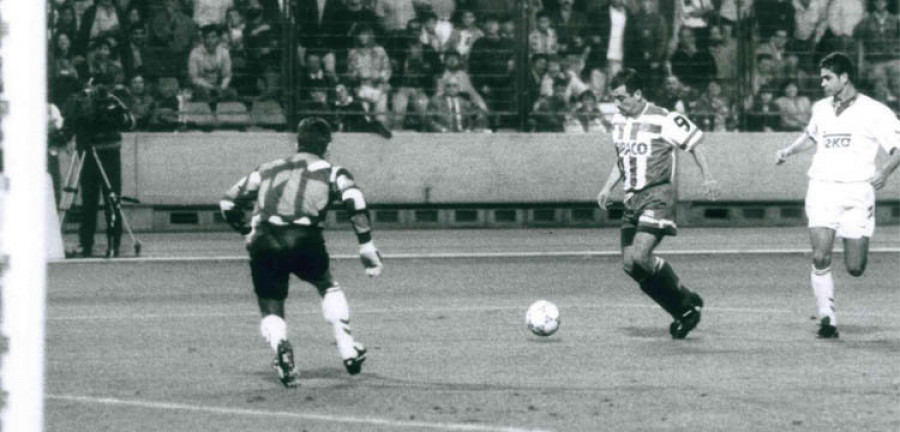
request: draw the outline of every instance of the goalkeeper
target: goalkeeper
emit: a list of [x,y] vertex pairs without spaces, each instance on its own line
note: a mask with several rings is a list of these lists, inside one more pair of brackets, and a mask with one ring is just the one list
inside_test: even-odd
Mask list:
[[[262,335],[277,354],[273,365],[285,387],[296,387],[299,383],[299,375],[295,370],[292,346],[288,340],[284,306],[288,291],[289,275],[293,274],[316,287],[321,297],[324,317],[333,327],[338,349],[348,372],[352,375],[358,374],[366,357],[366,349],[354,340],[351,334],[348,303],[339,285],[332,278],[329,268],[329,255],[326,248],[321,225],[329,205],[337,197],[348,211],[360,245],[360,257],[369,277],[379,276],[382,270],[381,256],[372,241],[369,217],[363,193],[356,185],[352,176],[346,169],[332,165],[323,158],[331,139],[330,125],[322,118],[307,118],[298,125],[297,154],[261,165],[229,190],[220,204],[221,211],[230,225],[244,236],[250,257],[251,274],[262,317],[260,328]],[[247,224],[243,210],[253,203],[252,219]]]

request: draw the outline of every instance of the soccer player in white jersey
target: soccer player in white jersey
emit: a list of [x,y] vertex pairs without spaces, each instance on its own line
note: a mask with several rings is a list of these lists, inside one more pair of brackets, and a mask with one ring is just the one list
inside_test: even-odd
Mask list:
[[705,193],[709,199],[716,199],[717,187],[699,145],[704,136],[694,123],[681,114],[659,107],[643,99],[643,79],[632,69],[626,68],[617,73],[610,82],[610,88],[619,112],[612,118],[612,140],[616,147],[617,160],[597,198],[600,208],[606,208],[612,188],[621,180],[624,187],[624,212],[620,238],[624,270],[639,285],[642,290],[674,318],[669,330],[673,339],[682,339],[699,324],[703,302],[701,297],[684,286],[669,264],[661,258],[652,254],[665,235],[676,235],[675,210],[674,165],[676,148],[690,152],[704,179]]
[[[323,158],[331,139],[330,125],[321,118],[308,118],[299,123],[297,139],[297,153],[289,157],[261,165],[228,191],[220,204],[225,219],[237,231],[246,236],[252,279],[262,317],[260,328],[262,335],[276,353],[273,365],[285,387],[296,387],[299,383],[299,376],[295,369],[293,349],[288,339],[284,305],[288,292],[289,276],[293,274],[316,287],[320,295],[324,318],[332,325],[338,349],[347,371],[352,375],[358,374],[366,357],[366,349],[351,336],[349,310],[346,298],[337,282],[333,280],[329,267],[329,258],[322,232],[321,224],[333,199],[341,201],[348,212],[360,246],[360,257],[369,277],[379,276],[382,270],[381,257],[373,243],[367,206],[362,192],[356,185],[352,176],[346,169],[332,165]],[[244,219],[244,207],[253,204],[253,217],[248,225]]]
[[[782,164],[790,155],[815,147],[816,152],[808,172],[809,182],[805,205],[813,255],[813,260],[810,280],[817,304],[817,318],[820,324],[818,336],[822,338],[835,338],[839,336],[834,304],[834,284],[832,274],[832,252],[836,235],[843,238],[845,268],[853,276],[861,276],[866,268],[869,242],[875,227],[875,190],[882,188],[891,174],[900,163],[900,122],[892,111],[884,105],[859,92],[855,87],[856,69],[849,57],[842,53],[831,53],[820,61],[821,85],[827,97],[814,104],[810,121],[803,134],[787,147],[777,151],[775,164]],[[876,167],[876,157],[881,146],[889,155],[885,163]]]

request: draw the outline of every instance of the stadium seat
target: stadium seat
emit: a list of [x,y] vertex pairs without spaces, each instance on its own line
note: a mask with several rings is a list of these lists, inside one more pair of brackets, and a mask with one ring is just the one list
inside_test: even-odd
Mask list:
[[215,115],[212,110],[209,103],[205,102],[185,102],[182,107],[181,114],[184,122],[190,127],[194,127],[204,129],[212,129],[217,125],[217,121]]
[[267,100],[255,101],[251,110],[251,116],[254,123],[258,126],[266,128],[283,129],[286,125],[286,118],[283,110],[277,101]]
[[245,128],[250,125],[252,121],[249,113],[245,105],[240,102],[220,102],[216,108],[216,116],[221,126],[228,127]]

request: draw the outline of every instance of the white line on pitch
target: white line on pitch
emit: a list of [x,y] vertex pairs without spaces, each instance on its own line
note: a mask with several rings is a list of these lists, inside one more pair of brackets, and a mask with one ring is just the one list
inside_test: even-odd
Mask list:
[[[102,320],[142,320],[188,318],[221,318],[258,316],[256,312],[211,312],[209,313],[190,313],[130,315],[86,315],[47,317],[46,321],[79,321]],[[492,312],[524,310],[524,306],[469,306],[461,307],[366,309],[353,310],[355,314],[402,314],[416,313],[420,314],[435,313]],[[788,309],[737,307],[726,307],[705,307],[704,311],[757,314],[796,314],[796,311]],[[644,304],[568,304],[562,303],[558,305],[564,309],[612,309],[616,308],[655,309],[659,307],[651,303]],[[841,315],[850,316],[883,317],[900,317],[899,314],[843,311]],[[292,313],[298,315],[319,315],[318,311],[299,311]]]
[[[400,260],[413,259],[470,259],[493,258],[541,258],[564,257],[612,257],[620,255],[620,251],[547,251],[545,252],[458,252],[436,253],[407,253],[383,254],[383,258]],[[222,256],[190,256],[178,257],[174,256],[156,257],[131,257],[112,259],[90,259],[80,258],[51,261],[52,264],[114,264],[160,262],[243,262],[249,259],[244,255],[224,255]],[[809,248],[786,248],[782,249],[768,248],[759,249],[734,249],[660,250],[655,253],[662,255],[761,255],[772,254],[777,255],[810,253]],[[872,247],[869,253],[900,253],[900,247]],[[336,260],[357,260],[360,256],[353,254],[335,254],[330,257]],[[842,249],[836,249],[834,253],[842,253]]]
[[310,421],[318,421],[328,423],[345,423],[387,427],[392,428],[408,428],[431,429],[451,431],[500,432],[540,432],[544,430],[511,427],[456,423],[449,423],[395,420],[372,417],[357,417],[322,414],[259,410],[208,406],[161,402],[67,395],[46,395],[47,399],[100,405],[125,406],[147,409],[175,411],[200,412],[204,413],[261,417],[274,417]]

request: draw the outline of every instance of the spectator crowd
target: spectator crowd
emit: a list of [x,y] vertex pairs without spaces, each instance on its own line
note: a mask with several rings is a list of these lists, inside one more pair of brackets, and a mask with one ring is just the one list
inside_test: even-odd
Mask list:
[[607,80],[623,67],[635,68],[650,84],[644,96],[662,106],[688,114],[706,131],[800,131],[809,120],[811,102],[821,97],[816,61],[830,51],[845,51],[858,60],[863,91],[900,112],[900,24],[896,0],[49,0],[48,65],[50,100],[58,106],[97,76],[114,83],[116,94],[133,110],[141,130],[175,130],[187,127],[285,127],[287,120],[322,115],[339,131],[373,131],[389,137],[391,131],[474,132],[520,129],[542,132],[604,133],[616,108],[608,94]]

